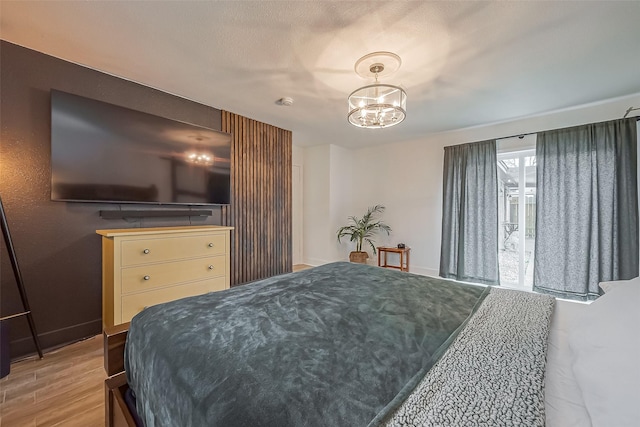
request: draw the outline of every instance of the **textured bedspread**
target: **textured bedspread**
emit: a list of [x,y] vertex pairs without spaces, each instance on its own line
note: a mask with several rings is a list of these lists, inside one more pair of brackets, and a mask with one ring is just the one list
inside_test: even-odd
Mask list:
[[493,288],[490,293],[447,351],[428,373],[411,394],[384,424],[386,427],[487,426],[498,427],[516,426],[541,427],[545,426],[544,386],[547,340],[555,300],[550,296]]
[[485,298],[489,288],[451,283],[443,280],[361,265],[334,263],[309,270],[268,279],[224,291],[180,300],[146,309],[132,320],[126,348],[125,362],[129,384],[137,395],[138,411],[148,426],[366,426],[373,420],[385,419],[408,396]]

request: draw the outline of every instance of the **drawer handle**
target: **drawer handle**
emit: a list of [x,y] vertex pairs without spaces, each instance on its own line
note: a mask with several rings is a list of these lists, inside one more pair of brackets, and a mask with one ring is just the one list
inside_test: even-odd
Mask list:
[[210,248],[214,246],[214,244],[213,243],[209,243],[208,246],[209,248],[210,246]]
[[149,254],[150,252],[150,250],[148,249],[144,249],[143,252],[145,254]]
[[213,265],[209,265],[208,268],[209,270],[213,270],[214,268],[214,266]]
[[150,280],[150,276],[148,275],[146,275],[142,278],[146,281]]

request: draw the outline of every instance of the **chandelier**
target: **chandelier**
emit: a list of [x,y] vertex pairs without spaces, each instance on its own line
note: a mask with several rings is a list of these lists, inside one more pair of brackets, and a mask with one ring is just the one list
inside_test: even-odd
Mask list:
[[364,78],[375,78],[374,83],[360,88],[351,93],[348,98],[349,110],[348,117],[349,123],[358,127],[376,129],[397,125],[406,118],[406,92],[398,86],[380,83],[377,79],[390,75],[399,69],[401,62],[400,57],[390,52],[374,52],[359,59],[354,66],[357,74]]
[[214,161],[214,157],[212,154],[204,152],[190,152],[185,155],[187,162],[192,163],[199,165],[208,166],[213,165]]

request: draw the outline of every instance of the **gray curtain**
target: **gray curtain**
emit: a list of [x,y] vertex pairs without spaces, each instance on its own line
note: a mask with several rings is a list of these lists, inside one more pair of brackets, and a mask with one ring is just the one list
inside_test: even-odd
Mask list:
[[604,281],[628,279],[638,276],[638,216],[636,119],[632,118],[539,133],[537,140],[537,186],[536,233],[534,275],[534,290],[567,298],[585,300],[594,299],[600,294],[598,283]]
[[498,255],[498,234],[497,157],[495,140],[445,147],[444,166],[442,239],[441,243],[440,276],[460,280],[495,285],[499,284]]

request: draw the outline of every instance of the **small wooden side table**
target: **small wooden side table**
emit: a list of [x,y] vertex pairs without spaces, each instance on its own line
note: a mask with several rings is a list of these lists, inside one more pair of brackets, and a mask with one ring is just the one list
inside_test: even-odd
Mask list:
[[[398,269],[405,272],[409,272],[410,256],[410,252],[411,248],[407,247],[403,248],[391,247],[377,247],[378,253],[378,266],[386,268]],[[400,260],[400,265],[392,265],[388,264],[387,259],[387,253],[395,253],[399,254]]]

